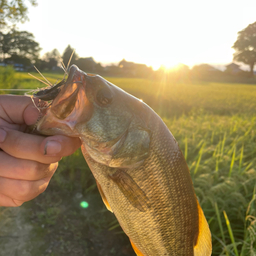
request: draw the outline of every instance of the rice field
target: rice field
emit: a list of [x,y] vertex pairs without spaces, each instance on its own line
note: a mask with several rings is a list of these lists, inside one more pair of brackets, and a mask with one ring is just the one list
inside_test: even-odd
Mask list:
[[[188,163],[197,196],[207,219],[212,233],[213,247],[213,255],[238,256],[256,256],[256,114],[256,85],[201,82],[185,80],[177,81],[164,78],[160,81],[129,78],[117,78],[109,77],[108,80],[141,99],[153,108],[163,119],[178,142]],[[80,150],[75,155],[62,160],[59,170],[53,178],[52,184],[60,189],[66,189],[72,193],[77,193],[78,186],[83,198],[97,193],[95,184],[85,163],[84,165]],[[23,73],[16,73],[15,78],[15,88],[36,88],[42,86]],[[63,205],[52,213],[54,221],[47,224],[49,229],[54,230],[58,224],[58,220],[64,212],[60,209]],[[111,232],[116,232],[120,236],[117,224],[113,218],[111,224],[106,224],[110,217],[104,217],[102,225]],[[53,84],[57,79],[62,79],[62,75],[44,74]],[[33,200],[43,202],[50,197],[48,189],[39,199]],[[127,254],[116,251],[112,254],[94,254],[97,255],[134,255],[133,251]],[[97,209],[105,216],[109,216],[102,203]],[[41,218],[37,217],[44,211],[35,213],[40,224],[42,220],[47,223],[47,215]],[[26,206],[34,209],[33,201]],[[58,252],[45,255],[63,255]],[[0,88],[5,88],[4,84],[0,84]],[[49,191],[54,191],[50,184]],[[77,230],[81,227],[79,223]]]

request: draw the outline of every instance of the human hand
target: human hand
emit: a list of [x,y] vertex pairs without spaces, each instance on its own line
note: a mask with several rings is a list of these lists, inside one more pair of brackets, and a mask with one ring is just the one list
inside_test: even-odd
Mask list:
[[50,180],[57,168],[59,160],[64,156],[70,155],[81,146],[80,138],[72,138],[60,135],[46,137],[38,135],[28,134],[24,132],[28,125],[34,124],[37,120],[39,113],[34,106],[30,97],[22,96],[4,95],[0,95],[0,206],[13,207],[22,205],[23,203],[32,199],[44,192],[48,185]]

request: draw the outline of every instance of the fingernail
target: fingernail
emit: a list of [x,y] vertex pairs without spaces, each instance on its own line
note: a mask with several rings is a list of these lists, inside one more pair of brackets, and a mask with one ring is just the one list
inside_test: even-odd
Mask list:
[[54,155],[60,152],[61,150],[61,144],[59,142],[55,141],[47,141],[44,149],[44,155]]
[[0,144],[2,141],[3,143],[5,139],[7,134],[6,131],[0,128]]

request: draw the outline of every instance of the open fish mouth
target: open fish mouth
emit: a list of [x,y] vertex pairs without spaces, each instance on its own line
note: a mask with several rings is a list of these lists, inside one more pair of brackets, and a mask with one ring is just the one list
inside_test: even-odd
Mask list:
[[52,134],[52,130],[59,126],[60,123],[65,124],[68,128],[73,128],[78,120],[76,119],[80,115],[84,108],[84,103],[86,103],[87,99],[85,91],[86,84],[85,73],[76,66],[72,65],[69,70],[67,80],[63,80],[57,84],[50,87],[44,88],[38,92],[33,95],[33,98],[38,100],[37,108],[40,110],[39,118],[34,128],[37,132],[48,135]]
[[73,79],[77,74],[75,73],[82,72],[74,65],[72,65],[69,70],[67,80],[64,79],[62,80],[58,83],[52,86],[44,88],[38,91],[37,93],[33,94],[33,97],[45,101],[51,101],[55,99],[58,95],[63,87],[67,84],[72,83]]

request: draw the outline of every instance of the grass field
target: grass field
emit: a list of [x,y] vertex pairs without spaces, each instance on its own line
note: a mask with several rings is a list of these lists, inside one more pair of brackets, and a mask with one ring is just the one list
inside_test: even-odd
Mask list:
[[[196,193],[209,223],[212,234],[213,246],[213,255],[230,255],[251,256],[256,255],[256,130],[256,86],[252,85],[199,82],[191,81],[184,79],[180,81],[170,80],[163,77],[161,81],[127,78],[107,78],[108,80],[141,99],[153,108],[163,119],[179,143],[189,166]],[[70,255],[63,253],[72,248],[78,250],[77,255],[134,255],[111,213],[106,211],[98,195],[95,184],[88,168],[85,163],[79,150],[73,156],[64,158],[47,191],[36,199],[22,206],[27,211],[23,214],[26,221],[31,221],[37,225],[33,242],[29,250],[37,250],[32,246],[36,246],[47,255]],[[16,73],[15,78],[15,88],[36,88],[42,86],[23,73]],[[44,74],[53,84],[57,79],[61,79],[63,75]],[[88,200],[92,205],[86,210],[79,207],[80,200]],[[59,246],[51,247],[45,244],[39,244],[43,237],[46,242],[57,241]],[[109,232],[110,240],[106,242],[102,234],[102,230]],[[76,223],[73,218],[80,218],[80,222]],[[0,218],[0,229],[4,220]],[[6,88],[4,84],[0,84],[0,88]],[[65,229],[60,223],[65,223]]]

